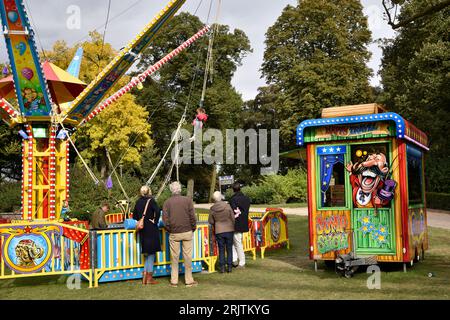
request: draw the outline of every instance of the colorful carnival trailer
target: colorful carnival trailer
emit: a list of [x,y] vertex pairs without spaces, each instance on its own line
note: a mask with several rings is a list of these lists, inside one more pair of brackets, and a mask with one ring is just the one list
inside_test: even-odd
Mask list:
[[424,152],[429,150],[427,136],[397,113],[386,111],[382,106],[375,104],[361,105],[327,108],[322,111],[322,118],[304,121],[296,128],[297,145],[306,147],[306,153],[308,176],[308,198],[310,258],[315,261],[315,269],[318,260],[335,261],[346,276],[351,276],[358,266],[372,264],[379,262],[402,262],[406,271],[406,265],[423,258],[428,246],[424,174]]

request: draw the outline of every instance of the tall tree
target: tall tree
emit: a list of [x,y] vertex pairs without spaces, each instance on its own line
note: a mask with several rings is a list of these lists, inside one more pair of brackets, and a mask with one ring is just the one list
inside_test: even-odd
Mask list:
[[[426,176],[429,191],[448,192],[450,184],[450,155],[448,151],[450,147],[450,141],[446,135],[450,118],[450,43],[449,39],[450,21],[450,7],[434,14],[412,22],[400,29],[395,39],[385,42],[383,50],[382,68],[380,72],[382,79],[383,91],[379,99],[393,110],[398,112],[428,134],[431,139],[431,149],[427,157]],[[414,0],[404,5],[401,15],[412,16],[423,9],[423,0]]]
[[412,13],[406,14],[404,12],[400,15],[398,15],[401,11],[403,9],[402,5],[408,4],[415,1],[405,0],[381,0],[382,4],[384,8],[388,23],[394,30],[400,28],[409,24],[422,18],[429,18],[429,16],[440,11],[444,10],[450,6],[450,0],[429,0],[421,1],[419,8]]
[[[177,124],[187,105],[187,120],[186,129],[192,130],[191,122],[195,115],[195,109],[198,107],[202,91],[208,46],[208,37],[202,37],[192,47],[181,54],[164,67],[149,80],[144,83],[144,89],[140,91],[134,90],[137,102],[147,107],[151,115],[150,120],[153,129],[152,136],[158,149],[163,152],[170,142],[172,132],[176,129]],[[208,79],[204,107],[209,117],[205,129],[214,128],[222,130],[241,126],[240,113],[243,102],[241,96],[232,85],[231,81],[236,70],[247,53],[251,51],[249,40],[243,31],[236,29],[232,31],[225,25],[220,25],[214,36],[214,44],[212,52],[212,73]],[[204,23],[196,16],[183,12],[173,18],[167,25],[163,27],[150,48],[145,51],[138,66],[140,71],[146,69],[182,43],[203,27]],[[180,178],[184,182],[195,177],[202,185],[196,184],[196,191],[209,190],[213,167],[207,166],[183,165],[180,169]]]
[[301,120],[318,116],[321,108],[333,106],[370,102],[372,95],[368,80],[372,72],[366,65],[370,57],[367,47],[371,40],[371,34],[367,25],[367,20],[362,11],[362,6],[359,0],[301,0],[297,6],[288,5],[273,26],[269,28],[266,34],[266,47],[262,69],[268,84],[275,84],[279,89],[277,107],[281,128],[282,141],[292,147],[295,143],[294,134],[296,126]]
[[[103,178],[108,172],[109,166],[106,151],[108,150],[115,164],[119,159],[126,169],[139,169],[141,162],[141,153],[147,148],[152,148],[153,143],[150,137],[150,126],[147,122],[148,113],[145,108],[137,104],[133,95],[127,93],[118,101],[112,104],[96,118],[76,132],[75,137],[83,156],[90,160],[92,164],[97,166]],[[104,43],[101,34],[95,31],[89,33],[91,39],[73,47],[68,47],[64,41],[56,41],[52,50],[45,53],[48,60],[62,68],[67,68],[78,46],[82,46],[84,52],[80,72],[80,79],[87,83],[91,82],[97,75],[114,57],[117,53],[109,43]],[[125,84],[131,77],[125,76],[109,91],[112,92]]]

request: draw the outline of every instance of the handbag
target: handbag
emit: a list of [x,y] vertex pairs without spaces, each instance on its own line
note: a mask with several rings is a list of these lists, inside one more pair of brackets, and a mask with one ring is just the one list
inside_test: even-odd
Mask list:
[[146,214],[149,203],[151,199],[152,198],[148,199],[144,209],[142,218],[140,219],[139,220],[136,226],[136,230],[138,231],[143,229],[144,227],[144,221]]

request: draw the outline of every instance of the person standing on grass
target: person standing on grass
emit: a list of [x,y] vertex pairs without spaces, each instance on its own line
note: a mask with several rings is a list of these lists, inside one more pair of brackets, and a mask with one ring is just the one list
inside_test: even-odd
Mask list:
[[182,243],[185,272],[185,283],[186,287],[196,286],[198,283],[193,279],[192,270],[193,233],[196,229],[196,217],[192,199],[181,195],[181,186],[179,182],[174,182],[169,185],[172,196],[164,202],[163,209],[163,221],[166,229],[169,234],[169,238],[171,261],[171,275],[170,286],[177,288],[179,272],[179,266],[180,246]]
[[151,189],[145,185],[140,188],[141,197],[136,202],[133,212],[133,219],[139,221],[145,214],[144,221],[144,229],[139,230],[142,252],[144,255],[144,268],[142,282],[144,285],[149,284],[153,285],[159,283],[153,279],[153,271],[156,252],[161,251],[160,238],[160,234],[158,226],[158,222],[160,217],[160,209],[152,196]]
[[[209,223],[214,226],[216,239],[219,249],[219,269],[220,273],[225,273],[225,266],[228,273],[232,272],[233,250],[233,241],[235,218],[234,213],[229,204],[222,200],[222,194],[218,191],[213,193],[213,197],[215,204],[210,208],[210,212],[208,220]],[[225,257],[225,249],[226,251],[226,260]]]
[[250,199],[241,192],[241,186],[239,182],[235,182],[232,186],[234,193],[230,200],[230,205],[234,212],[235,216],[235,230],[233,240],[233,266],[239,268],[245,268],[245,255],[243,247],[242,238],[244,233],[249,231],[248,222],[248,218],[250,206]]

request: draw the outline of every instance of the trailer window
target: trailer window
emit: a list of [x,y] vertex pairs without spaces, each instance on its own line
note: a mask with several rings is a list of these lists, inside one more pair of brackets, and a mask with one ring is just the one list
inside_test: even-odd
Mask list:
[[346,146],[322,146],[318,148],[318,152],[320,164],[320,197],[321,201],[320,204],[322,208],[335,207],[346,207],[345,196],[345,169],[344,162],[346,150]]
[[409,205],[415,205],[423,203],[423,186],[422,163],[422,152],[413,146],[407,145],[407,163],[408,183],[408,187]]

